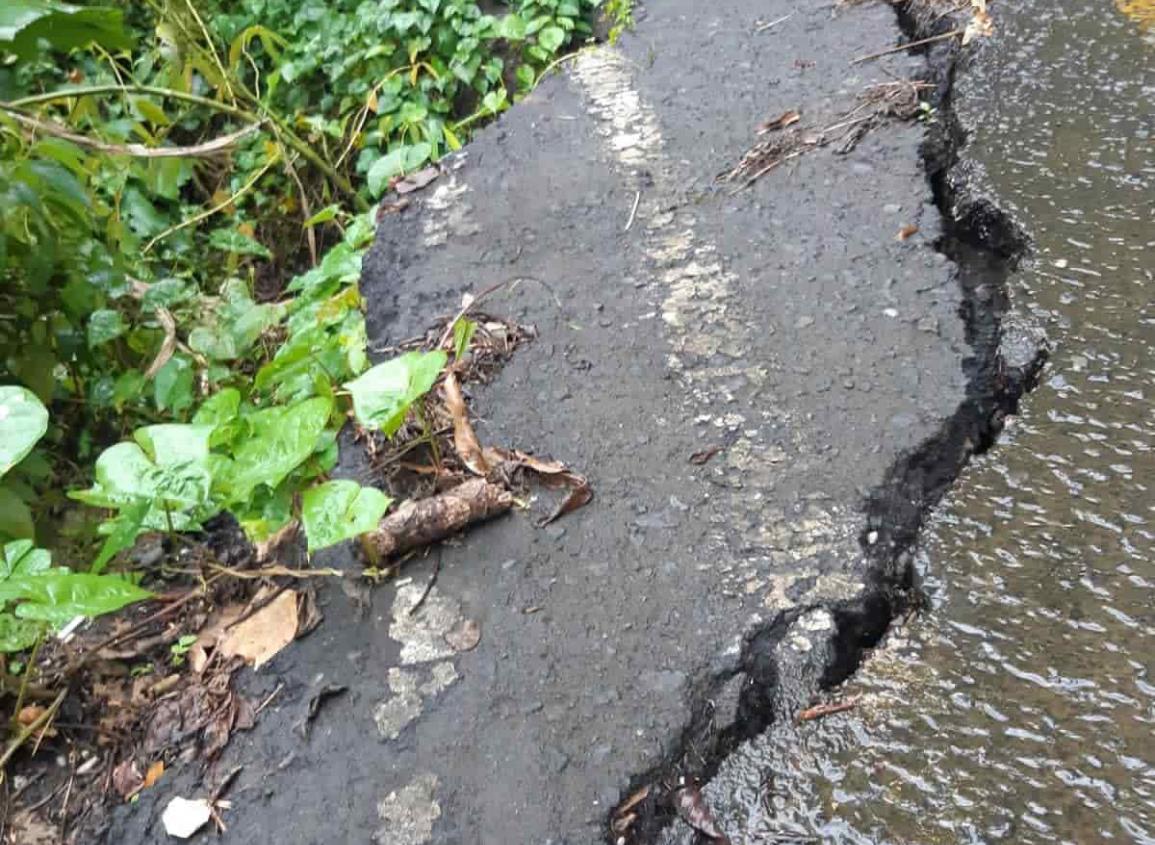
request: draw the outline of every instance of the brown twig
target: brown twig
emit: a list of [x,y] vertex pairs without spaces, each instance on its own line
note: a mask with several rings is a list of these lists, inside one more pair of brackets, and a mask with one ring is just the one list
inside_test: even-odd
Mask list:
[[117,155],[123,155],[141,158],[187,158],[212,156],[227,152],[239,141],[260,129],[262,123],[254,123],[239,130],[197,145],[166,147],[150,147],[139,144],[119,144],[104,142],[75,133],[54,122],[42,120],[6,106],[0,105],[1,110],[19,123],[30,129],[48,134],[97,151]]
[[[207,592],[203,587],[189,591],[159,610],[121,632],[110,636],[83,652],[71,661],[53,677],[59,677],[69,675],[78,670],[93,654],[127,639],[154,622],[159,621],[171,615],[176,611],[196,598],[207,596]],[[215,579],[220,575],[211,577],[206,583],[205,587]]]
[[816,720],[831,715],[855,709],[862,698],[857,696],[851,699],[840,702],[824,703],[812,706],[800,712],[796,722],[801,723]]
[[453,329],[457,322],[476,306],[480,304],[483,299],[510,283],[509,281],[502,281],[490,286],[469,300],[448,323],[435,348],[439,349],[452,337]]
[[955,29],[947,32],[903,44],[874,53],[861,56],[852,60],[849,64],[854,65],[925,45],[963,35],[965,31],[964,29]]
[[436,558],[433,571],[421,595],[412,607],[408,610],[408,615],[413,616],[425,602],[437,581],[440,570],[442,558],[442,553],[439,548]]

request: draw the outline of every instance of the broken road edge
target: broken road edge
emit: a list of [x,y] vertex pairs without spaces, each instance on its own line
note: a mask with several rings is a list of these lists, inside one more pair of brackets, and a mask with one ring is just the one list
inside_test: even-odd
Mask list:
[[[1007,280],[1030,248],[1025,228],[995,200],[982,172],[964,158],[967,132],[952,102],[956,73],[972,58],[952,39],[933,44],[926,53],[932,102],[939,119],[930,125],[922,149],[923,164],[946,233],[935,247],[954,263],[962,294],[961,313],[971,354],[963,363],[967,380],[965,398],[934,435],[896,461],[864,503],[865,523],[859,542],[865,558],[864,589],[855,599],[791,608],[752,625],[745,633],[739,657],[726,668],[697,681],[690,693],[692,717],[661,762],[634,777],[606,821],[606,841],[614,845],[651,845],[677,814],[677,783],[708,781],[740,743],[759,734],[778,720],[789,720],[819,692],[840,685],[858,669],[866,652],[879,643],[894,621],[920,606],[923,597],[913,555],[923,523],[973,458],[994,445],[1009,415],[1017,414],[1020,399],[1036,385],[1047,355],[1044,332],[1012,308]],[[943,15],[936,0],[901,0],[893,3],[902,32],[911,40],[927,38],[959,27],[960,13]],[[802,616],[824,609],[835,621],[824,642],[801,657],[805,667],[783,667],[779,647]],[[735,697],[729,718],[719,719],[719,702]],[[627,812],[631,819],[626,831],[620,824]],[[802,676],[801,688],[786,678]]]

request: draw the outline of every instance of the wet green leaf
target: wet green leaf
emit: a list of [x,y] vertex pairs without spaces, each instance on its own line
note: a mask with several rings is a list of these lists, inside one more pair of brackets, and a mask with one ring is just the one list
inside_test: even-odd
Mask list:
[[393,500],[376,488],[364,487],[351,480],[334,480],[306,490],[303,496],[302,519],[310,552],[327,547],[358,536],[375,528]]
[[19,619],[44,621],[55,626],[64,625],[76,616],[93,617],[118,610],[129,604],[150,598],[152,594],[120,576],[77,573],[58,568],[31,575],[15,575],[0,584],[0,600],[17,601],[15,614]]
[[230,501],[239,502],[246,500],[259,485],[275,487],[314,452],[327,425],[332,409],[332,400],[322,397],[307,400],[291,406],[269,408],[251,414],[247,419],[249,431],[241,440],[230,464],[219,481],[227,491]]
[[371,368],[357,379],[344,385],[352,395],[355,413],[361,425],[382,430],[388,436],[392,436],[402,425],[411,406],[433,386],[447,361],[447,355],[443,350],[428,352],[409,352]]
[[465,317],[462,317],[455,321],[453,328],[455,359],[460,360],[467,352],[477,327],[477,323]]
[[90,317],[87,326],[87,340],[90,347],[96,347],[115,339],[124,334],[127,328],[122,315],[119,311],[107,309],[96,310]]
[[433,146],[425,141],[414,144],[405,144],[391,151],[377,161],[366,175],[371,196],[378,197],[386,191],[392,178],[419,169],[428,161],[433,151]]
[[49,419],[48,411],[34,393],[22,387],[5,385],[0,387],[0,477],[6,474],[27,455],[46,432]]
[[27,503],[10,488],[0,483],[0,540],[23,539],[35,537],[35,526],[32,513]]
[[32,620],[20,619],[8,612],[0,612],[0,652],[9,653],[23,651],[32,647],[44,636],[46,632],[44,624]]
[[39,51],[41,41],[47,42],[54,50],[64,51],[96,42],[109,49],[126,49],[133,43],[123,25],[123,14],[119,9],[100,7],[81,7],[50,0],[6,0],[0,7],[0,45],[22,58],[31,57]]

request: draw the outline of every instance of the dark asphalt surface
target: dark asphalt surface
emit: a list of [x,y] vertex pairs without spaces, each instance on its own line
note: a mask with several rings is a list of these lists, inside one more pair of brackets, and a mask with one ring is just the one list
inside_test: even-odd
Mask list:
[[[527,515],[510,515],[445,548],[438,585],[418,615],[407,614],[430,574],[431,560],[407,568],[411,582],[377,588],[366,613],[336,588],[324,595],[325,623],[261,671],[258,690],[286,685],[254,731],[235,737],[218,771],[245,764],[234,789],[225,842],[297,845],[343,842],[575,845],[605,841],[608,814],[638,776],[679,752],[679,739],[708,689],[737,672],[744,637],[781,619],[791,624],[779,645],[784,663],[820,654],[837,631],[830,608],[861,595],[867,577],[863,502],[900,456],[932,435],[963,400],[965,342],[954,266],[932,248],[941,226],[919,155],[923,126],[892,124],[877,130],[845,157],[828,148],[803,156],[735,195],[713,180],[755,143],[757,123],[793,108],[819,126],[852,109],[865,85],[891,79],[880,65],[849,65],[852,58],[898,42],[895,12],[880,3],[847,7],[768,0],[655,0],[619,45],[583,53],[476,139],[404,213],[386,216],[363,273],[372,347],[384,348],[458,308],[462,294],[520,279],[487,301],[486,310],[538,327],[539,340],[520,349],[493,384],[473,393],[481,441],[551,455],[588,475],[597,495],[591,505],[543,530]],[[159,813],[172,794],[198,795],[191,766],[119,815],[107,842],[162,841]],[[292,731],[312,692],[325,684],[348,684],[348,693],[325,704],[306,741]],[[466,617],[481,624],[480,646],[456,655],[442,636]],[[901,56],[885,64],[889,73],[916,74],[924,59]],[[689,455],[714,444],[727,448],[704,467],[690,464]],[[895,234],[909,224],[921,231],[903,242]],[[762,33],[758,25],[791,15]]]

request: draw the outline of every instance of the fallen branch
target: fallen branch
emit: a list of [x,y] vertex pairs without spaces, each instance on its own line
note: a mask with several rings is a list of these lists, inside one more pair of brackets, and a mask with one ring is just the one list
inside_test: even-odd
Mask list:
[[444,493],[416,501],[408,501],[382,519],[377,529],[361,536],[362,548],[371,565],[376,566],[386,559],[416,548],[424,547],[451,536],[473,523],[487,520],[509,510],[513,504],[513,495],[502,486],[490,483],[483,479],[472,479]]

